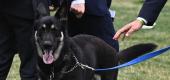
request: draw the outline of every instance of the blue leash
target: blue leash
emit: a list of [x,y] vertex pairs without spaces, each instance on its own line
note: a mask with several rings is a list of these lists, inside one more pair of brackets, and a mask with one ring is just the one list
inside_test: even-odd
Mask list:
[[128,62],[114,67],[110,68],[99,69],[95,69],[95,71],[108,71],[115,70],[116,69],[125,67],[133,65],[144,61],[159,55],[169,50],[170,50],[170,46],[168,46],[168,47],[160,49],[161,50],[154,51],[141,56],[132,60]]

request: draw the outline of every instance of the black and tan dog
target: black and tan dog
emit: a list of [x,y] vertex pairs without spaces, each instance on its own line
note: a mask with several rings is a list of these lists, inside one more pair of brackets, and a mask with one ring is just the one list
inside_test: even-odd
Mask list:
[[[42,80],[96,80],[93,75],[97,74],[101,76],[101,80],[115,80],[116,76],[113,76],[116,71],[100,72],[95,72],[94,73],[93,68],[107,68],[111,67],[116,66],[117,63],[123,63],[131,60],[147,52],[149,52],[156,48],[156,45],[151,43],[139,44],[126,49],[120,52],[116,52],[114,48],[110,46],[102,40],[94,36],[82,34],[81,35],[77,35],[73,37],[68,37],[68,35],[65,29],[65,27],[68,25],[64,24],[63,24],[66,19],[61,19],[61,17],[45,15],[46,16],[41,16],[36,22],[37,31],[35,33],[35,39],[39,57],[38,58],[38,63],[37,67],[39,75],[39,79]],[[46,13],[45,10],[42,5],[39,5],[38,11],[41,15],[42,14]]]

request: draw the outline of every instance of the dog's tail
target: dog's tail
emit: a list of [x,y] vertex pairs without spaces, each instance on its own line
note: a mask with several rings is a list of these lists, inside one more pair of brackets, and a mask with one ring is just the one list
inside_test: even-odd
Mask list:
[[119,52],[118,55],[118,59],[120,64],[127,62],[140,56],[146,53],[153,51],[157,46],[156,44],[150,43],[141,43],[143,44],[138,44],[128,48]]

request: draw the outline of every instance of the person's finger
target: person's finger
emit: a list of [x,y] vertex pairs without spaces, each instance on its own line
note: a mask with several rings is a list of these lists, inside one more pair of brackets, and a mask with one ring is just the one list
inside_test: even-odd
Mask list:
[[126,35],[127,37],[131,35],[132,33],[136,31],[136,29],[132,28],[131,28],[125,33],[125,37]]
[[74,12],[76,16],[80,16],[79,17],[83,15],[83,11],[82,11],[79,9],[72,9],[72,12]]
[[113,38],[113,39],[118,40],[122,34],[126,34],[126,32],[130,29],[131,25],[129,24],[126,25],[117,31]]
[[81,18],[83,15],[85,11],[84,7],[81,7],[73,6],[70,10],[75,14],[77,18]]
[[124,32],[123,29],[121,29],[117,31],[113,38],[113,39],[118,40],[119,38],[123,33]]
[[71,8],[71,11],[76,14],[82,14],[82,11],[78,8]]
[[77,5],[72,5],[70,10],[77,14],[84,14],[85,10],[84,4],[75,4]]
[[81,7],[77,8],[77,14],[83,14],[83,11]]
[[85,10],[86,9],[82,6],[84,5],[80,5],[77,9],[78,9],[78,13],[80,14],[84,14]]
[[114,40],[118,40],[118,39],[122,33],[121,31],[117,31],[113,38]]
[[71,5],[70,10],[71,11],[76,12],[77,10],[77,5]]
[[136,25],[132,25],[132,26],[128,32],[127,30],[126,36],[129,36],[140,29],[142,26],[143,25],[140,24]]

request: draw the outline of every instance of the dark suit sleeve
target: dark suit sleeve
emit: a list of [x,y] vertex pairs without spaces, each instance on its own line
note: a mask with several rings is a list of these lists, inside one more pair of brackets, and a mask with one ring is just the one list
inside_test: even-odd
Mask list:
[[168,0],[145,0],[145,1],[142,8],[141,9],[139,14],[138,17],[141,17],[147,20],[148,21],[147,25],[152,25],[156,20],[159,15],[160,12],[164,6],[167,1]]
[[106,0],[107,1],[107,5],[109,9],[110,8],[112,0]]

